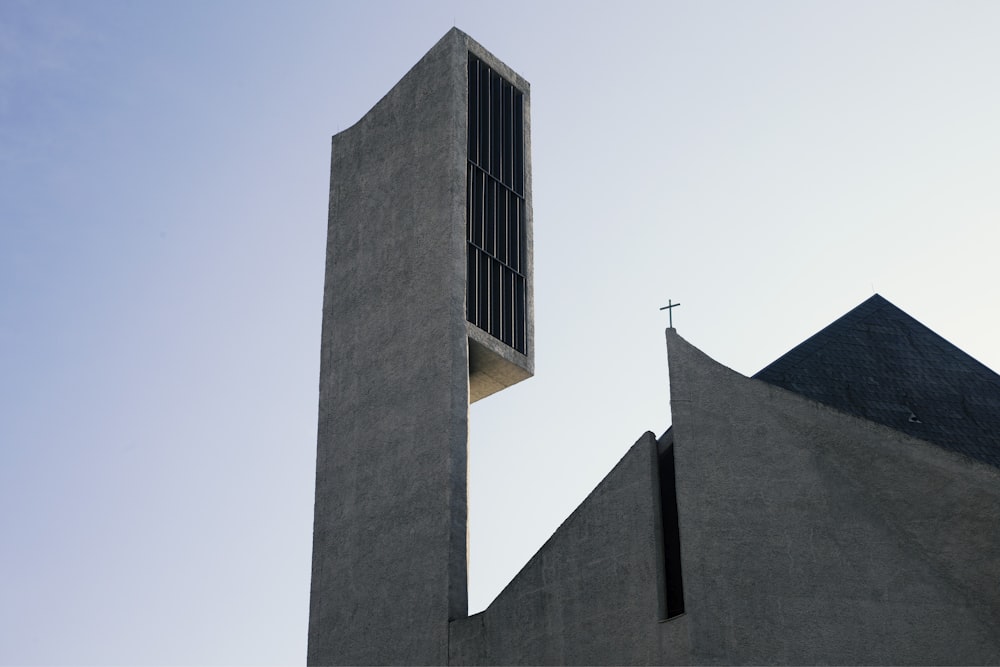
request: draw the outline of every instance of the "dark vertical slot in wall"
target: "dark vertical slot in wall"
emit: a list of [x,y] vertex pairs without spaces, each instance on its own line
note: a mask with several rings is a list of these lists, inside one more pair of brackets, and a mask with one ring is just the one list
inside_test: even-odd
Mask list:
[[490,69],[490,108],[491,132],[490,172],[494,177],[499,179],[501,175],[502,137],[502,81],[500,76]]
[[513,111],[512,107],[513,101],[513,87],[505,81],[503,85],[502,104],[502,162],[501,181],[508,187],[512,187],[513,181]]
[[665,620],[684,614],[684,605],[679,526],[677,503],[673,446],[672,440],[658,456],[662,531],[666,589],[665,594],[666,601]]
[[[476,210],[474,194],[474,172],[470,164],[467,170],[467,195],[466,199],[467,243],[468,250],[467,255],[467,300],[466,304],[467,318],[470,322],[475,322],[477,318],[476,311],[476,301],[478,293],[478,274],[476,268],[476,253],[472,251],[474,220]],[[473,69],[470,62],[470,78]],[[470,101],[470,110],[472,105]]]
[[489,330],[495,337],[501,338],[501,321],[500,317],[501,311],[501,293],[502,289],[501,272],[502,267],[499,262],[494,261],[490,261],[490,309]]
[[479,250],[472,251],[477,255],[478,281],[478,318],[475,324],[484,330],[488,330],[489,324],[489,300],[490,296],[489,277],[489,260],[487,256]]
[[523,124],[523,94],[515,89],[513,101],[513,130],[512,134],[513,156],[513,189],[515,193],[523,197],[524,193],[523,184],[524,180],[523,169],[524,147]]
[[523,316],[526,307],[525,294],[525,281],[524,277],[516,274],[514,284],[514,305],[515,311],[518,315],[514,321],[514,345],[515,349],[522,350],[526,348],[526,339],[525,320]]
[[508,208],[508,212],[509,220],[508,225],[510,232],[507,240],[508,244],[508,253],[509,263],[511,267],[516,273],[520,273],[522,269],[521,260],[521,241],[523,233],[520,221],[523,200],[512,192],[510,194],[510,204]]
[[478,285],[478,270],[476,262],[477,256],[477,252],[469,252],[467,255],[467,274],[469,286],[467,297],[467,319],[474,323],[478,320],[477,300],[479,292]]
[[489,123],[490,110],[489,97],[490,88],[489,81],[489,69],[477,58],[476,62],[479,70],[478,85],[478,100],[479,112],[478,137],[479,151],[475,163],[485,168],[489,163],[489,144],[490,140]]
[[481,248],[483,244],[484,210],[485,212],[484,190],[485,174],[472,168],[473,174],[473,199],[474,205],[472,223],[473,227],[472,234],[472,243]]
[[502,264],[511,265],[508,258],[509,238],[509,230],[508,209],[510,193],[506,188],[498,188],[497,195],[497,203],[496,250],[494,254]]
[[505,330],[506,341],[508,345],[515,346],[515,322],[517,318],[516,301],[515,293],[517,277],[514,272],[507,270],[505,277],[505,282],[507,297],[504,305],[508,315],[507,326]]
[[509,300],[509,269],[501,266],[499,278],[500,279],[499,326],[499,337],[501,341],[508,345],[512,342],[508,332],[511,325],[510,316],[510,310],[508,306]]
[[478,89],[479,65],[478,61],[470,59],[468,65],[469,88],[468,103],[468,121],[469,125],[468,138],[468,158],[472,163],[478,160],[479,115],[478,100]]
[[483,238],[481,247],[487,253],[491,255],[495,255],[495,229],[496,207],[496,183],[491,179],[486,179],[486,185],[485,212],[485,222]]
[[473,238],[473,222],[475,206],[474,203],[474,176],[472,168],[470,164],[467,168],[467,195],[466,200],[467,242],[472,242]]
[[469,321],[516,350],[526,354],[526,311],[524,265],[524,161],[523,94],[485,63],[470,54],[468,68],[468,107],[467,238],[469,259],[467,265],[467,317]]

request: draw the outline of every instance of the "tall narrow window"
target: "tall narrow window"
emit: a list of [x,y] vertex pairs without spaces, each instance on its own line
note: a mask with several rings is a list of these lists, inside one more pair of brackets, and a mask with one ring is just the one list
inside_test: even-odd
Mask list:
[[659,444],[658,462],[660,490],[660,513],[662,524],[662,549],[664,570],[661,580],[664,590],[660,591],[661,605],[660,614],[662,620],[668,620],[684,613],[684,604],[678,510],[677,501],[673,441],[673,436],[669,430]]
[[468,264],[467,283],[467,319],[476,326],[523,354],[527,354],[525,279],[522,264],[524,256],[524,164],[523,93],[474,55],[468,54],[468,116],[467,221]]

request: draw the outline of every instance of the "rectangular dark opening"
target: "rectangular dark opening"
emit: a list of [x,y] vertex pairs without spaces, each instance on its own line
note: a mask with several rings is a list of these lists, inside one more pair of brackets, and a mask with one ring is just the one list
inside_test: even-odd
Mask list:
[[522,351],[526,349],[526,339],[525,320],[523,316],[526,307],[525,294],[525,280],[523,276],[519,275],[515,275],[514,286],[514,307],[517,314],[513,322],[514,328],[514,348]]
[[502,173],[501,180],[508,187],[512,187],[513,179],[513,87],[505,81],[503,85],[502,108],[502,143],[503,147],[502,156]]
[[661,596],[665,601],[665,609],[661,609],[662,620],[668,620],[684,613],[684,602],[681,566],[681,556],[673,442],[672,434],[668,430],[659,444],[658,466],[660,489],[660,496],[664,565],[664,574],[665,594]]
[[508,225],[509,235],[507,239],[508,245],[508,265],[516,272],[520,272],[521,251],[520,247],[520,243],[522,236],[520,220],[521,200],[522,199],[510,192],[510,204],[508,208],[509,221]]
[[478,138],[479,150],[475,161],[479,165],[485,167],[489,162],[489,143],[490,133],[489,128],[490,112],[489,93],[490,89],[489,80],[489,70],[481,61],[475,59],[479,71],[478,86],[478,105],[479,109]]
[[474,201],[474,173],[470,164],[467,170],[467,190],[466,205],[467,235],[467,242],[473,242],[473,224],[475,208]]
[[478,307],[477,320],[473,323],[485,330],[488,330],[489,324],[489,299],[490,295],[489,284],[489,261],[486,255],[480,251],[472,249],[472,252],[477,255],[478,281],[477,287],[478,293],[478,297],[477,301]]
[[469,86],[468,105],[468,120],[469,124],[468,141],[468,152],[469,160],[476,163],[478,159],[479,148],[478,144],[479,130],[478,126],[479,120],[479,105],[478,101],[479,85],[479,65],[478,61],[470,59],[468,65]]
[[481,248],[488,254],[495,256],[495,252],[497,201],[497,191],[496,182],[491,179],[487,179],[486,186],[485,217],[485,225],[483,239]]
[[494,254],[500,262],[509,266],[511,265],[508,254],[509,246],[508,238],[510,238],[508,205],[509,206],[510,191],[503,187],[499,187],[497,192],[496,205],[497,216],[496,235],[496,245]]
[[496,72],[491,70],[490,75],[491,88],[490,93],[490,101],[491,105],[490,114],[491,131],[490,172],[497,178],[501,178],[502,146],[502,79]]
[[523,94],[515,89],[513,101],[513,126],[512,130],[513,156],[513,191],[520,196],[524,196],[523,181],[523,147],[524,140],[523,135]]
[[467,320],[519,352],[526,354],[526,311],[524,266],[525,240],[523,93],[485,63],[470,53],[468,68],[468,92],[467,241],[469,257],[467,265]]
[[501,266],[499,262],[492,258],[489,260],[490,268],[490,317],[488,325],[488,331],[497,338],[501,338],[502,332],[502,324],[500,316],[502,311],[501,300],[502,287]]
[[472,243],[482,248],[484,244],[483,237],[484,239],[485,214],[486,209],[485,198],[485,174],[478,170],[472,168],[473,176],[473,191],[470,196],[473,198],[472,235]]

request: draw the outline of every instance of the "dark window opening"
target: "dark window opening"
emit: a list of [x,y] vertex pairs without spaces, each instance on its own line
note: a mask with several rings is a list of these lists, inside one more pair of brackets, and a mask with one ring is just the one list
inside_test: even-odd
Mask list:
[[468,119],[467,216],[468,267],[467,320],[521,353],[527,354],[525,277],[522,272],[525,239],[523,94],[485,63],[470,53],[468,67]]
[[662,551],[664,558],[664,575],[662,579],[666,591],[661,591],[661,606],[660,615],[662,620],[668,620],[684,613],[684,604],[678,511],[677,506],[673,441],[672,435],[669,430],[660,440],[658,461],[662,531]]

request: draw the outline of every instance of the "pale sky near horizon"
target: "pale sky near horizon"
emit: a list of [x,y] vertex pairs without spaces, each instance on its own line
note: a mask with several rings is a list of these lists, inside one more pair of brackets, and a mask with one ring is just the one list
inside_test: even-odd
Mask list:
[[670,424],[661,306],[673,299],[677,332],[718,361],[749,375],[877,292],[988,366],[1000,369],[997,338],[1000,223],[1000,4],[993,2],[455,2],[75,2],[0,0],[0,664],[302,664],[306,656],[319,348],[331,135],[357,121],[454,24],[531,82],[536,292],[536,377],[472,406],[470,417],[470,612],[482,610],[644,431],[663,432]]

